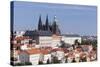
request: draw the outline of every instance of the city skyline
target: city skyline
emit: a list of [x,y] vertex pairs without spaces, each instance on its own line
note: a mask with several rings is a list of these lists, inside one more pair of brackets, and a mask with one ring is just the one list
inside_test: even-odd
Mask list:
[[26,30],[30,29],[28,30],[33,29],[31,30],[37,29],[37,27],[40,14],[43,22],[44,24],[46,20],[46,16],[48,15],[49,22],[53,22],[54,16],[58,17],[57,18],[57,22],[58,20],[57,24],[58,24],[60,29],[63,35],[64,34],[69,33],[73,33],[81,35],[97,35],[97,7],[95,6],[89,6],[77,5],[73,5],[59,4],[43,3],[27,2],[21,2],[17,1],[17,3],[15,0],[14,5],[14,30]]

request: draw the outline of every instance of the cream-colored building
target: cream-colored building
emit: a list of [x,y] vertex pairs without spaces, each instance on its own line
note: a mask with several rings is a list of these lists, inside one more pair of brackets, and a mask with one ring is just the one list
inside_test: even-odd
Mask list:
[[55,47],[60,46],[60,42],[62,37],[57,35],[52,35],[52,47]]
[[52,48],[56,47],[60,45],[61,37],[62,36],[53,35],[51,36],[39,36],[39,45],[42,47],[52,47]]
[[63,35],[62,37],[62,41],[63,41],[68,44],[72,44],[71,45],[75,43],[75,40],[78,40],[79,43],[81,43],[81,36],[77,35],[73,35],[75,34],[71,35],[70,34],[68,35]]
[[48,47],[52,45],[52,37],[50,36],[39,36],[39,43],[40,47]]
[[37,65],[39,63],[40,51],[39,49],[35,48],[34,49],[24,50],[26,51],[21,51],[21,53],[19,55],[20,62],[31,62],[33,66],[34,65]]
[[51,62],[51,55],[48,50],[36,48],[32,48],[32,49],[25,50],[20,52],[19,57],[20,62],[31,62],[33,66],[34,65],[38,65],[40,60],[41,61],[45,64],[46,63],[47,63],[48,58]]
[[75,40],[78,40],[79,43],[81,43],[81,36],[77,35],[73,35],[75,34],[71,35],[64,35],[60,36],[56,35],[48,36],[39,36],[39,45],[42,47],[47,47],[48,46],[54,48],[60,46],[61,46],[61,41],[63,41],[67,44],[70,44],[71,45],[75,43]]
[[61,48],[56,48],[51,51],[51,54],[53,57],[57,57],[59,59],[57,60],[62,60],[63,59],[65,55],[63,49]]

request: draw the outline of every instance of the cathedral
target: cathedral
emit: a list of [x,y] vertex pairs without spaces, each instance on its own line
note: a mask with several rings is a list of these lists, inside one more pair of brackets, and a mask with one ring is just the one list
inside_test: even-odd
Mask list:
[[57,24],[57,20],[55,15],[54,18],[54,19],[51,25],[50,21],[49,23],[48,15],[46,16],[46,20],[44,24],[41,18],[41,14],[39,17],[37,28],[36,30],[27,30],[24,35],[24,36],[28,36],[28,37],[32,38],[33,41],[36,41],[34,42],[42,47],[46,47],[49,46],[53,47],[57,46],[60,42],[61,38],[61,33],[59,28]]
[[39,16],[38,27],[38,31],[47,31],[52,33],[53,34],[57,35],[61,35],[60,29],[59,28],[57,24],[57,20],[55,15],[54,18],[54,19],[51,25],[49,22],[48,16],[47,14],[45,24],[43,24],[41,19],[41,15]]
[[65,34],[67,35],[61,34],[61,32],[57,23],[58,23],[56,16],[55,15],[52,23],[49,22],[48,16],[47,14],[45,22],[44,24],[41,18],[41,14],[39,17],[37,28],[36,30],[29,30],[25,31],[24,35],[22,35],[26,37],[27,36],[32,39],[33,42],[37,45],[39,46],[37,47],[53,47],[51,48],[57,47],[61,45],[61,41],[63,41],[67,44],[74,44],[74,41],[77,40],[81,43],[81,37],[80,36],[68,34],[69,35]]

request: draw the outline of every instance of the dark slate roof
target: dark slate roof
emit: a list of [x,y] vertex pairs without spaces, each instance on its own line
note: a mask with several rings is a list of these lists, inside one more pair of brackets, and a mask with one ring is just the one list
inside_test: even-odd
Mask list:
[[64,34],[61,36],[72,37],[82,37],[80,35],[76,34]]
[[29,31],[29,30],[25,32],[24,36],[29,36],[38,35],[36,31]]
[[38,31],[38,35],[41,36],[52,36],[52,32],[48,31]]
[[48,31],[39,31],[33,30],[35,31],[26,31],[24,35],[25,36],[36,36],[34,35],[43,36],[51,36],[52,34],[52,32]]

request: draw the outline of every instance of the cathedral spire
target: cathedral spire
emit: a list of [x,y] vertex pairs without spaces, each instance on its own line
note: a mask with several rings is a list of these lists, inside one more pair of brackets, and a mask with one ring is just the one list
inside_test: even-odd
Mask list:
[[41,14],[39,17],[38,28],[38,30],[42,30],[42,25]]
[[49,30],[49,26],[48,15],[46,17],[46,23],[45,24],[46,30]]

